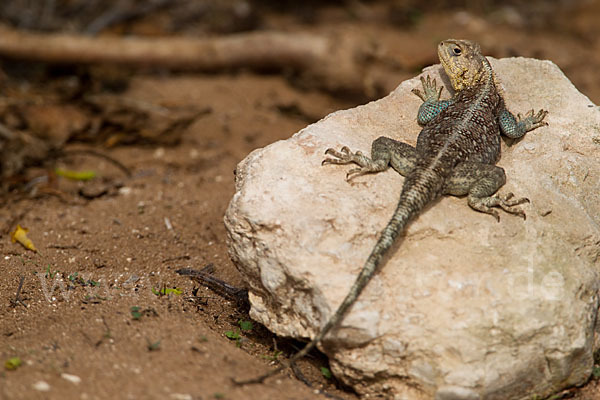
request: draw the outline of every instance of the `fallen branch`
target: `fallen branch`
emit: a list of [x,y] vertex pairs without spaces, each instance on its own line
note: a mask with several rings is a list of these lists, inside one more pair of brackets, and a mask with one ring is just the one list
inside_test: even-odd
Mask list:
[[318,79],[315,84],[329,90],[363,91],[364,65],[368,56],[373,54],[372,46],[357,37],[331,35],[327,36],[303,33],[259,32],[239,34],[215,38],[172,37],[152,38],[130,37],[126,38],[105,36],[96,38],[58,33],[36,33],[17,30],[0,25],[0,56],[16,59],[66,64],[114,63],[140,67],[159,67],[179,70],[216,71],[238,68],[250,68],[260,70],[294,70]]
[[174,271],[182,276],[187,276],[191,279],[207,287],[216,293],[224,297],[235,301],[239,308],[247,310],[249,309],[248,291],[245,289],[235,287],[211,275],[214,270],[213,264],[209,264],[201,270],[197,270],[189,268],[185,268]]

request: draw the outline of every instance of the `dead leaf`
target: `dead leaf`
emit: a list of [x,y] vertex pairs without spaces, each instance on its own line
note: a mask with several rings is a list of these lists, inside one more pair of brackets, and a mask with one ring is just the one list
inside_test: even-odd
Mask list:
[[27,249],[37,252],[37,250],[32,242],[27,236],[28,228],[23,228],[18,224],[15,231],[11,233],[11,239],[12,243],[19,242]]

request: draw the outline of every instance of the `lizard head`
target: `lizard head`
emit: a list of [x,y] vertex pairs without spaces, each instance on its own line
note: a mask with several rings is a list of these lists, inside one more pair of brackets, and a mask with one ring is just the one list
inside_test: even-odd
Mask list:
[[480,46],[473,41],[449,39],[441,42],[438,46],[438,54],[440,61],[444,68],[446,73],[450,79],[453,88],[457,91],[472,87],[481,81],[485,75],[485,70],[484,57],[481,52]]

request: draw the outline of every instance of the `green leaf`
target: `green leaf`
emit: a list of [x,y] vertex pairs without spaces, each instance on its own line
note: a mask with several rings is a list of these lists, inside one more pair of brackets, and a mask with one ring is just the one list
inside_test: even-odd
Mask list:
[[282,352],[283,351],[277,350],[275,350],[272,355],[264,355],[263,358],[266,359],[273,361],[276,361],[280,354],[281,356]]
[[154,288],[151,289],[153,293],[154,294],[158,296],[164,295],[168,295],[172,294],[176,295],[180,295],[184,292],[180,289],[176,288],[166,288],[166,287],[159,290]]
[[238,323],[242,331],[251,331],[253,328],[253,323],[250,321],[244,320],[240,320]]
[[330,379],[332,378],[332,374],[330,370],[326,367],[321,367],[320,370],[322,374],[326,379]]
[[93,171],[87,170],[89,171],[75,171],[58,168],[55,169],[55,174],[62,177],[73,180],[85,181],[90,180],[96,177],[96,173]]
[[600,377],[600,366],[598,365],[594,365],[592,372],[594,379],[599,379]]
[[140,311],[140,307],[136,306],[132,306],[130,309],[131,314],[133,319],[136,320],[142,319],[141,318],[143,314]]
[[12,357],[14,358],[9,358],[9,359],[5,361],[5,369],[10,370],[16,370],[22,363],[21,359],[18,357]]

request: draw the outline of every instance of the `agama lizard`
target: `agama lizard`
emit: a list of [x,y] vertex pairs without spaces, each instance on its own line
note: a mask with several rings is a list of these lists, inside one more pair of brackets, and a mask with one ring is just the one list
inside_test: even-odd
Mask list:
[[[418,137],[416,147],[385,137],[380,137],[372,143],[371,159],[359,151],[352,153],[346,146],[339,151],[329,148],[325,153],[333,157],[324,159],[323,164],[357,164],[358,168],[351,169],[347,174],[347,180],[366,174],[382,172],[391,167],[405,178],[397,208],[376,243],[371,253],[346,297],[333,315],[320,330],[313,340],[289,360],[290,365],[304,356],[321,341],[332,328],[337,325],[373,276],[388,249],[410,221],[419,215],[426,206],[442,195],[466,196],[469,206],[478,211],[490,214],[499,221],[499,213],[493,208],[498,207],[509,213],[525,217],[525,212],[514,206],[530,201],[526,198],[512,199],[512,193],[502,196],[494,194],[506,183],[505,170],[495,165],[500,157],[500,145],[501,133],[510,138],[520,138],[527,132],[548,124],[544,121],[547,111],[541,110],[536,113],[532,110],[523,117],[519,113],[517,119],[506,107],[490,63],[482,53],[478,44],[470,41],[449,39],[438,44],[438,55],[456,93],[450,100],[440,100],[443,87],[438,88],[435,80],[421,78],[423,90],[413,89],[414,93],[423,100],[418,113],[417,122],[424,127]],[[238,383],[259,383],[289,366],[284,365],[257,378]]]

